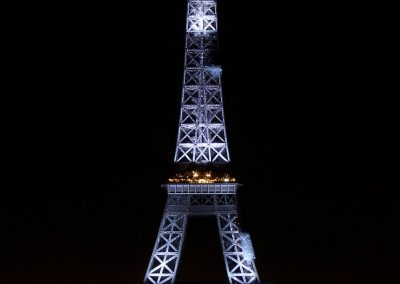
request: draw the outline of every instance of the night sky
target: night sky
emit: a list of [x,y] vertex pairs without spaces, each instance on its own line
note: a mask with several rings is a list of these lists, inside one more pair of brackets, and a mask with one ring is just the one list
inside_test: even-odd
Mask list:
[[[177,130],[183,70],[185,26],[185,0],[167,1],[125,1],[122,5],[112,1],[29,3],[19,3],[3,10],[8,16],[3,34],[3,65],[7,75],[2,78],[1,115],[1,176],[0,219],[2,243],[0,247],[0,282],[6,284],[129,284],[141,284],[153,247],[167,194],[160,187],[172,169]],[[238,195],[242,229],[251,233],[257,259],[256,263],[262,280],[279,284],[351,284],[400,283],[400,206],[396,195],[399,188],[399,128],[398,105],[393,102],[399,94],[399,45],[394,8],[383,4],[323,4],[304,1],[238,1],[220,0],[219,4],[220,50],[217,63],[222,65],[226,124],[231,157],[231,170],[243,185]],[[182,281],[225,281],[225,274],[216,223],[213,218],[191,218],[178,279]]]

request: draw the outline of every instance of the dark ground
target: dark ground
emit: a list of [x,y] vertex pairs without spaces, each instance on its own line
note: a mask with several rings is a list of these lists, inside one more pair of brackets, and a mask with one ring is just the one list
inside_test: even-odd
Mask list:
[[[157,232],[166,196],[160,186],[171,169],[176,136],[183,63],[185,6],[183,1],[132,2],[121,4],[102,2],[16,4],[4,10],[10,17],[5,26],[5,55],[1,112],[2,174],[0,218],[2,242],[0,282],[8,284],[93,283],[100,284],[141,283]],[[284,2],[243,3],[220,0],[221,53],[219,59],[223,67],[225,111],[233,171],[244,185],[239,194],[241,225],[251,233],[256,253],[258,269],[262,280],[279,284],[351,284],[400,283],[399,238],[399,129],[398,106],[394,102],[399,93],[398,81],[399,47],[393,7],[373,4],[321,4],[294,1]],[[223,265],[216,226],[212,219],[192,219],[190,223],[179,279],[183,281],[224,281]]]

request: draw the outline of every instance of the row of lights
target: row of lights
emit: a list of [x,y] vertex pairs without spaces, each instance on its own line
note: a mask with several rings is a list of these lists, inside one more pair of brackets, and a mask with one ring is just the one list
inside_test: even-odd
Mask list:
[[196,171],[192,171],[190,176],[190,174],[182,175],[184,174],[178,174],[174,177],[169,179],[169,182],[174,183],[211,183],[232,182],[236,182],[236,179],[228,176],[229,175],[225,175],[221,177],[212,177],[211,172],[204,173],[200,173]]

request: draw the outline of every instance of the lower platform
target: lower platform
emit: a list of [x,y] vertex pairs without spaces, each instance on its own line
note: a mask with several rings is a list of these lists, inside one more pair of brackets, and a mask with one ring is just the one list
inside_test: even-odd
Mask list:
[[198,183],[170,183],[166,184],[163,184],[162,187],[168,190],[168,194],[236,194],[237,189],[241,186],[239,183],[204,183],[206,184]]

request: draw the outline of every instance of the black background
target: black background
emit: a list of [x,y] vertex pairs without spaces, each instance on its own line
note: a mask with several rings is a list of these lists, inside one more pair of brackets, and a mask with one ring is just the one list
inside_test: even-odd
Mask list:
[[[141,283],[157,232],[166,196],[160,186],[173,166],[183,69],[185,24],[185,1],[177,1],[131,1],[120,4],[100,1],[73,3],[22,3],[6,8],[4,67],[6,72],[2,90],[2,147],[1,234],[2,238],[0,283]],[[400,283],[399,252],[398,147],[399,120],[397,114],[399,48],[394,8],[389,5],[312,3],[307,1],[221,1],[219,5],[220,41],[219,63],[224,67],[223,83],[226,121],[233,171],[244,185],[239,194],[242,227],[251,233],[261,280],[280,284],[299,283]],[[178,277],[182,281],[224,281],[224,270],[215,220],[194,218],[189,224],[186,244]]]

